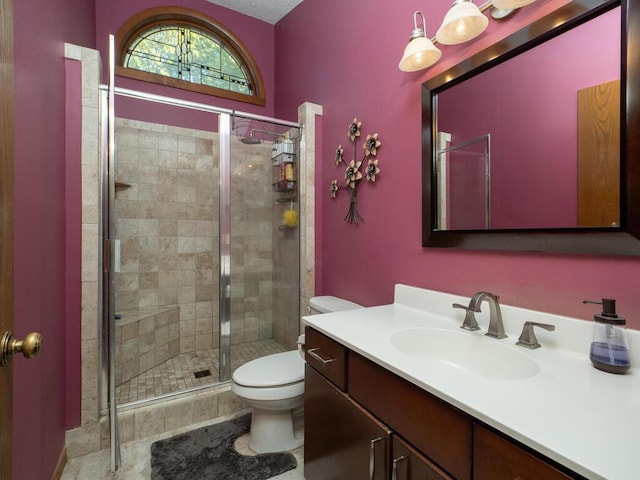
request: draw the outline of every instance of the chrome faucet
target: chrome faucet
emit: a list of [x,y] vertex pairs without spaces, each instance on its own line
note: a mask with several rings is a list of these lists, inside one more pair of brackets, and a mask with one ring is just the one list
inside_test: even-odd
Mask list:
[[491,293],[482,291],[474,294],[469,303],[469,308],[477,312],[481,311],[480,308],[481,303],[485,300],[489,303],[490,313],[490,318],[488,330],[486,335],[498,339],[507,338],[505,333],[499,303],[499,297]]
[[453,308],[463,308],[466,312],[465,320],[461,328],[471,330],[475,330],[479,329],[474,313],[481,311],[480,306],[482,302],[486,300],[489,304],[490,310],[490,318],[488,330],[486,335],[497,339],[506,338],[499,303],[499,297],[489,292],[482,291],[475,293],[471,299],[468,307],[458,304],[453,304]]

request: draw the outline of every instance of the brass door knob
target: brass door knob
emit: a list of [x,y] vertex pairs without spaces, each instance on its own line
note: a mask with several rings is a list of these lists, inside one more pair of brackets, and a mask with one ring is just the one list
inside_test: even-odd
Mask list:
[[35,357],[40,351],[42,344],[42,338],[41,334],[34,332],[28,334],[24,340],[16,340],[11,331],[5,331],[0,338],[0,366],[4,366],[8,365],[12,357],[16,353],[23,353],[24,357],[29,358]]

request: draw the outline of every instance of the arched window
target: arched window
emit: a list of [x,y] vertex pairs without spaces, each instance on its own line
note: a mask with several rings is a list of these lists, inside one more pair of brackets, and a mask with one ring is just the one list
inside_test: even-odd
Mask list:
[[123,76],[259,105],[265,105],[264,88],[262,78],[253,58],[242,42],[222,25],[198,12],[178,7],[159,7],[146,10],[129,19],[122,27],[116,37],[116,51],[120,54],[116,60],[116,75]]

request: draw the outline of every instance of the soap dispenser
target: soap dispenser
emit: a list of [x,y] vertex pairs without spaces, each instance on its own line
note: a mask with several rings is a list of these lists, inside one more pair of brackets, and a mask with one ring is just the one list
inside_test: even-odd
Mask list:
[[602,299],[602,302],[598,302],[585,300],[583,303],[588,303],[599,304],[603,306],[602,313],[594,315],[594,322],[593,337],[590,349],[590,359],[595,368],[606,372],[618,374],[624,374],[630,367],[630,360],[629,347],[626,329],[626,322],[624,318],[620,317],[616,314],[615,299]]

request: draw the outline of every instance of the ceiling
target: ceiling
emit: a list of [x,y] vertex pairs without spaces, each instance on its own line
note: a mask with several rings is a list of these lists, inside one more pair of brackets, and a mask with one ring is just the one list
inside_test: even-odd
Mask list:
[[304,0],[208,0],[209,2],[259,19],[272,24],[276,23],[290,11]]

